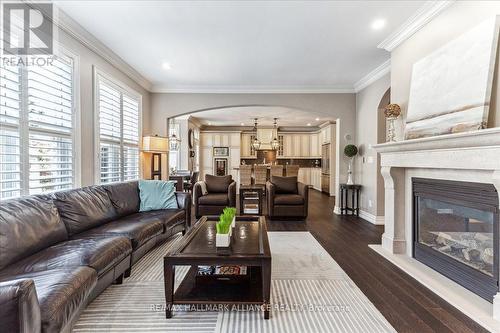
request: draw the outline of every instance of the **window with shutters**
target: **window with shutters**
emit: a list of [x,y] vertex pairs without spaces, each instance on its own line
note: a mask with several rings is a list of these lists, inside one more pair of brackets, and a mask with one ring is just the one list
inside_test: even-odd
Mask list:
[[141,106],[140,95],[127,89],[99,73],[97,77],[96,89],[97,93],[98,126],[99,132],[98,138],[99,144],[99,162],[98,179],[101,184],[121,181],[139,179],[139,153],[140,131],[140,114]]
[[77,177],[74,164],[75,152],[75,129],[74,84],[74,58],[66,55],[59,55],[48,65],[41,66],[31,65],[10,66],[0,62],[0,200],[31,194],[37,194],[75,187]]

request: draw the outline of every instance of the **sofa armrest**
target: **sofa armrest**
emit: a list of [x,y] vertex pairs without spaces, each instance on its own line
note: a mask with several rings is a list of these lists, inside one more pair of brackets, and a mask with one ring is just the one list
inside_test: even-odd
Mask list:
[[309,189],[309,185],[298,182],[297,186],[298,188],[298,194],[304,198],[304,216],[305,218],[308,214],[308,203]]
[[273,216],[274,214],[274,205],[275,189],[275,185],[270,182],[266,182],[266,192],[267,204],[268,214],[269,216]]
[[36,333],[41,331],[41,315],[34,282],[32,279],[19,279],[15,280],[0,282],[0,316],[1,330],[7,332]]
[[229,185],[228,190],[228,195],[229,203],[229,207],[236,207],[236,182],[234,181]]
[[175,192],[176,197],[178,206],[181,209],[185,210],[185,219],[186,229],[187,229],[191,227],[191,209],[192,203],[191,194],[187,192]]

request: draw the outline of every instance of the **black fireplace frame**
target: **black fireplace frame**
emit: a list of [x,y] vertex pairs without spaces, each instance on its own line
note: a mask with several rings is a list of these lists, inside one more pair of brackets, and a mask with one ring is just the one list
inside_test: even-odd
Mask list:
[[[420,178],[413,177],[412,181],[413,197],[413,257],[428,266],[492,303],[493,298],[499,290],[499,254],[500,250],[499,237],[499,203],[497,190],[493,184]],[[492,212],[494,217],[493,233],[494,253],[493,277],[481,272],[442,253],[418,242],[419,229],[418,210],[418,197],[434,199],[452,204],[456,204]]]

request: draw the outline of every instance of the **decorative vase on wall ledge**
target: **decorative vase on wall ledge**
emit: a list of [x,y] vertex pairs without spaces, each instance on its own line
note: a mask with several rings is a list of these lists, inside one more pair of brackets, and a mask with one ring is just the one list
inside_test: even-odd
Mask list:
[[395,126],[394,124],[396,119],[400,116],[401,112],[401,107],[397,104],[389,104],[385,107],[384,114],[388,121],[388,127],[387,138],[388,142],[396,142]]

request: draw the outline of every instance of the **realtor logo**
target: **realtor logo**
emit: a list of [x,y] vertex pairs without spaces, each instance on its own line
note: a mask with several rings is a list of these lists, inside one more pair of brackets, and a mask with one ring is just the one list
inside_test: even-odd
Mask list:
[[53,5],[50,3],[37,3],[33,5],[22,3],[2,3],[3,17],[3,54],[18,55],[49,55],[53,54]]

